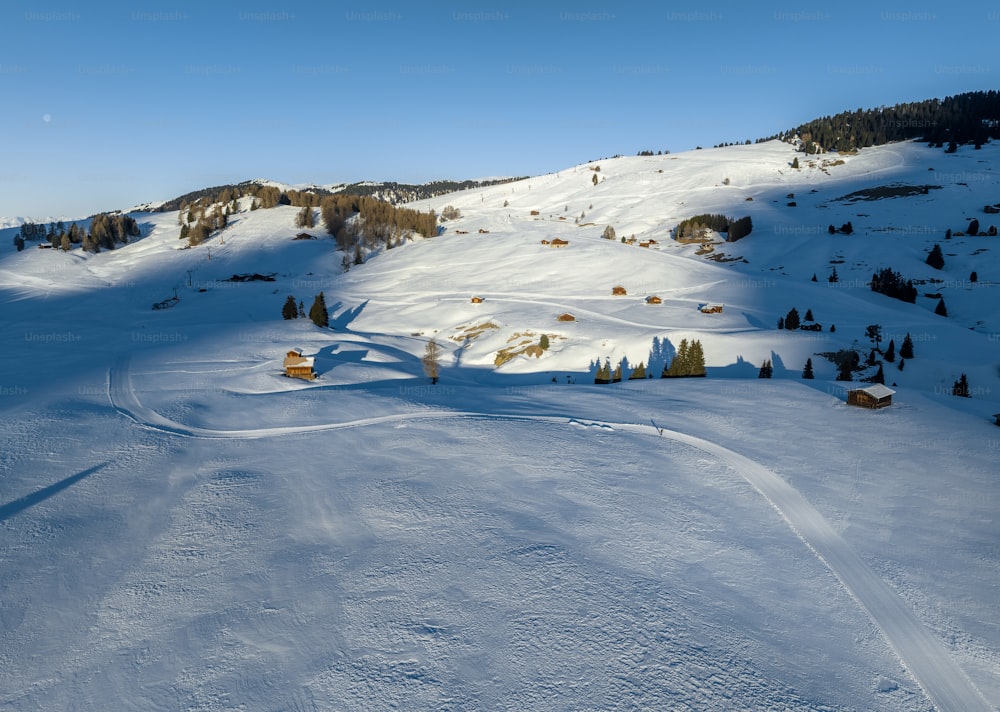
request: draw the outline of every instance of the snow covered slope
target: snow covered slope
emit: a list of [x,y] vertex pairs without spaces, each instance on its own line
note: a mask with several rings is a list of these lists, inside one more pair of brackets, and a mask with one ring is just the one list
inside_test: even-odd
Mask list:
[[[910,143],[790,167],[792,148],[773,143],[668,156],[623,158],[426,202],[418,208],[456,206],[464,214],[435,238],[410,241],[344,273],[332,239],[294,240],[296,207],[240,212],[225,231],[197,248],[183,249],[176,214],[137,214],[144,236],[129,246],[96,255],[9,247],[13,230],[0,232],[0,586],[0,709],[417,709],[986,710],[1000,706],[998,478],[1000,431],[986,416],[999,411],[996,237],[943,238],[993,203],[994,146],[950,156]],[[917,352],[904,371],[885,369],[897,392],[893,407],[875,413],[847,407],[832,365],[815,354],[850,346],[874,322],[899,343],[910,332]],[[648,361],[653,339],[703,341],[709,378],[592,384],[594,359]],[[714,261],[667,235],[678,220],[704,211],[753,216],[753,234],[715,249],[734,261]],[[862,282],[887,265],[945,296],[951,317],[936,317],[930,297],[911,305],[872,294]],[[331,310],[331,330],[279,316],[289,293],[309,306],[321,290]],[[941,184],[923,194],[854,203],[838,199],[865,187]],[[281,358],[293,346],[314,357],[319,378],[309,383],[281,376]],[[823,332],[778,332],[775,321],[792,307],[813,310]],[[433,335],[445,349],[441,384],[429,386],[419,360]],[[600,238],[609,223],[621,235],[657,241],[646,249]],[[944,273],[922,264],[935,241],[946,251]],[[974,398],[953,398],[950,383],[967,372]],[[825,226],[851,220],[855,234],[830,236]],[[756,378],[764,358],[775,360],[775,380]],[[800,380],[801,365],[812,356],[818,379]],[[725,303],[722,314],[702,314],[706,302]],[[550,349],[524,351],[546,334]],[[229,281],[253,273],[275,281]]]

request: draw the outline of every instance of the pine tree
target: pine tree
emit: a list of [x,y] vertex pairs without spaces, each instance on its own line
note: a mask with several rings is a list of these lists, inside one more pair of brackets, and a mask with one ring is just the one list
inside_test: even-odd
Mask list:
[[945,263],[941,248],[937,243],[933,247],[926,257],[926,264],[934,268],[939,270],[944,267]]
[[431,379],[432,385],[436,385],[439,379],[440,367],[439,363],[441,350],[439,346],[434,339],[431,339],[426,346],[424,355],[422,359],[422,363],[425,375]]
[[798,157],[794,157],[793,161],[791,165],[791,168],[795,169],[799,169],[800,167],[798,159]]
[[900,357],[898,365],[898,369],[899,371],[903,371],[904,369],[906,360],[904,358]]
[[962,373],[959,379],[953,384],[952,395],[969,398],[971,397],[969,386],[966,374]]
[[687,371],[688,351],[689,347],[687,339],[683,338],[669,366],[664,369],[663,377],[674,377],[686,375]]
[[938,300],[939,301],[934,311],[935,314],[945,317],[947,317],[947,309],[943,297]]
[[831,324],[829,331],[832,333],[836,332],[836,328],[835,324]]
[[890,339],[888,346],[884,354],[885,361],[890,363],[894,362],[895,358],[895,347],[894,340]]
[[693,340],[689,348],[688,375],[695,376],[703,376],[706,374],[705,365],[705,360],[702,346],[700,340]]
[[969,279],[970,283],[976,283],[978,280],[978,275],[976,271],[971,271]]
[[813,366],[812,363],[811,358],[807,358],[802,374],[802,378],[808,380],[813,380],[814,378]]
[[796,308],[792,307],[785,317],[785,328],[788,330],[797,330],[800,325],[800,317]]
[[816,273],[813,273],[811,280],[812,282],[816,282],[818,281]]
[[607,359],[598,369],[595,375],[595,384],[603,384],[610,383],[611,379],[611,373],[610,364]]
[[329,323],[329,319],[325,299],[324,293],[320,292],[314,299],[314,301],[309,311],[309,317],[314,324],[322,328],[328,327]]
[[294,296],[289,295],[284,304],[282,310],[282,317],[286,320],[296,319],[298,315],[298,310]]
[[640,362],[637,366],[629,376],[629,380],[646,379],[646,370],[644,362],[640,361]]
[[807,309],[805,316],[805,321],[811,322],[814,321],[813,314],[811,310],[812,309]]
[[905,336],[899,351],[899,355],[901,359],[910,359],[914,358],[914,349],[912,340],[910,335],[908,332]]
[[785,321],[784,317],[779,317],[777,324],[777,329],[781,330],[785,329]]
[[832,272],[828,279],[828,282],[833,283],[838,283],[839,279],[837,272],[836,267],[833,267]]
[[300,300],[298,303],[297,314],[297,318],[306,318],[306,313],[304,307],[304,303]]
[[884,384],[885,380],[883,370],[883,366],[880,362],[878,369],[876,373],[872,378],[872,383]]
[[549,338],[546,334],[542,334],[540,338],[539,345],[542,350],[548,350],[550,346]]
[[762,364],[759,370],[758,377],[764,379],[768,379],[772,378],[773,370],[772,363],[770,359],[765,359]]
[[978,219],[972,219],[967,227],[966,234],[970,236],[977,236],[980,230],[980,227]]
[[593,176],[592,182],[595,186],[598,184],[599,180],[597,175],[596,172]]
[[838,373],[836,379],[838,381],[853,381],[853,375],[850,361],[844,358],[838,365]]

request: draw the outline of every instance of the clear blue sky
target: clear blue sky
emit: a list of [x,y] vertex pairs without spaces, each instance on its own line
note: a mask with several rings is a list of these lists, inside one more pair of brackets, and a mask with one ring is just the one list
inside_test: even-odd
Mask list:
[[977,2],[704,3],[638,2],[316,2],[25,2],[7,0],[0,10],[0,97],[0,216],[79,216],[178,195],[204,186],[263,177],[290,183],[389,180],[405,182],[544,173],[616,153],[629,155],[643,149],[680,151],[716,143],[758,138],[822,115],[997,87],[1000,4]]

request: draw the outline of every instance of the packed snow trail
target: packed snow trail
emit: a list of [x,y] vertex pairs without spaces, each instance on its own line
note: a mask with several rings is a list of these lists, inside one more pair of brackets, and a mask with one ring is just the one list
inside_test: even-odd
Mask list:
[[676,442],[683,443],[716,457],[737,472],[767,500],[803,542],[831,571],[875,623],[903,665],[940,712],[990,712],[994,710],[936,637],[924,626],[903,599],[875,573],[801,493],[768,468],[741,454],[705,439],[657,425],[642,425],[586,419],[580,420],[564,415],[539,415],[446,411],[393,414],[336,423],[237,430],[219,430],[186,426],[171,420],[142,405],[132,389],[127,357],[121,357],[109,373],[109,396],[115,408],[141,425],[177,435],[206,438],[258,438],[356,427],[396,421],[454,418],[469,418],[541,422],[558,425],[579,424],[644,434],[655,432]]

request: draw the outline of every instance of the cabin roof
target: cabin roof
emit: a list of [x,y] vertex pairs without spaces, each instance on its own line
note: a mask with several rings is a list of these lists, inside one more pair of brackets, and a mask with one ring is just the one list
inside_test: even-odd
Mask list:
[[873,384],[868,386],[851,389],[852,392],[861,391],[866,393],[877,399],[879,399],[894,395],[897,392],[881,384]]

